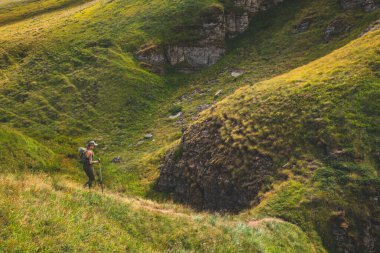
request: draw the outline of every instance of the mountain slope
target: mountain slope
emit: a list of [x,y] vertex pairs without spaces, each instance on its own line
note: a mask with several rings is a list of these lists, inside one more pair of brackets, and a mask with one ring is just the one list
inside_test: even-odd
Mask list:
[[[44,251],[175,252],[293,252],[357,251],[358,247],[369,252],[378,248],[377,173],[378,132],[377,61],[378,34],[372,33],[329,55],[333,51],[355,39],[368,25],[379,17],[379,10],[363,11],[356,0],[354,7],[342,8],[338,1],[323,0],[265,1],[172,0],[16,1],[5,0],[0,3],[0,194],[0,251]],[[188,187],[205,184],[205,192],[193,191],[194,206],[237,211],[247,209],[239,215],[203,213],[170,204],[170,196],[156,191],[154,187],[160,172],[158,167],[165,152],[177,145],[187,125],[192,125],[182,138],[194,152],[179,145],[166,163],[166,168],[177,170],[174,181],[164,182],[164,170],[159,182],[161,187],[175,187],[179,176],[184,183],[175,196],[186,202]],[[90,139],[94,139],[101,144],[95,154],[102,157],[106,193],[102,195],[79,188],[85,178],[76,158],[76,149]],[[156,50],[174,48],[179,64],[171,65],[165,55],[164,76],[149,72],[149,63],[139,58],[139,52],[149,52],[155,57]],[[226,54],[214,65],[195,73],[183,74],[177,70],[195,70],[187,65],[195,54],[197,60],[215,63],[207,50],[215,45]],[[231,173],[215,173],[210,177],[193,178],[188,156],[195,158],[202,168],[223,169],[226,163]],[[240,90],[197,119],[200,112],[246,84],[253,85]],[[251,176],[250,163],[264,169]],[[161,203],[135,199],[135,195],[155,199]],[[122,156],[122,163],[111,163],[112,158]],[[213,176],[223,181],[215,188]],[[218,127],[224,130],[210,137]],[[209,194],[205,203],[203,193]]]
[[[181,209],[173,211],[166,206],[152,205],[151,203],[107,193],[103,195],[71,187],[63,182],[43,175],[34,176],[28,175],[21,179],[2,175],[0,189],[0,223],[2,227],[0,234],[0,250],[8,252],[20,251],[25,252],[100,252],[210,252],[317,252],[315,246],[301,230],[292,224],[276,220],[260,220],[250,225],[220,217],[203,214],[195,214],[188,211],[181,213]],[[281,238],[278,243],[274,242],[274,238]]]
[[[379,212],[376,195],[379,191],[379,135],[380,90],[378,73],[380,30],[371,32],[328,55],[307,65],[275,78],[239,89],[235,93],[202,114],[199,120],[186,131],[179,146],[169,154],[162,168],[158,185],[161,189],[173,191],[177,200],[202,209],[238,211],[255,203],[260,205],[254,211],[284,218],[308,229],[313,228],[318,231],[329,249],[356,251],[364,247],[368,251],[379,249]],[[368,229],[368,235],[359,234],[364,229]],[[338,237],[339,232],[343,233],[343,239]],[[331,219],[337,222],[332,226]]]
[[38,170],[52,171],[52,170],[58,169],[59,158],[51,150],[32,139],[26,136],[21,133],[6,127],[0,125],[0,169],[1,173],[8,172],[33,171]]

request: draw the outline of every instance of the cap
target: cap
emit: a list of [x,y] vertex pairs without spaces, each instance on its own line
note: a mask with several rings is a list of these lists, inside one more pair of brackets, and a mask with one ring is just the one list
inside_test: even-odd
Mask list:
[[88,146],[97,146],[98,144],[94,141],[89,141],[87,145]]

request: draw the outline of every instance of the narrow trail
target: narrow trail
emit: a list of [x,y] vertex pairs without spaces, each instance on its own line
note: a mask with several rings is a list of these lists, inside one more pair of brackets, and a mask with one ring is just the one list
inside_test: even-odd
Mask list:
[[[193,219],[196,217],[205,219],[212,214],[205,212],[197,212],[182,206],[171,203],[160,203],[149,200],[118,193],[105,189],[103,194],[97,186],[92,190],[85,189],[83,186],[78,183],[61,176],[60,176],[58,181],[46,174],[36,175],[32,175],[28,174],[21,177],[16,177],[13,175],[0,175],[0,180],[1,184],[16,185],[25,191],[32,190],[49,190],[59,194],[63,192],[78,193],[90,192],[100,196],[103,198],[107,198],[119,203],[123,203],[129,205],[133,208],[169,216],[189,219]],[[249,227],[254,228],[259,228],[263,226],[267,223],[280,222],[284,222],[283,220],[276,218],[261,218],[263,219],[251,220],[226,220],[222,222],[229,226],[236,226],[240,224],[244,224]],[[57,185],[61,189],[57,191]]]
[[[75,182],[71,181],[67,179],[63,179],[61,183],[69,189],[74,190],[80,192],[87,191],[95,193],[118,202],[129,204],[136,207],[152,212],[156,212],[169,215],[173,215],[178,216],[190,218],[192,216],[190,213],[192,211],[188,210],[190,212],[186,213],[178,206],[174,208],[170,206],[175,205],[169,203],[167,207],[164,207],[165,204],[152,201],[136,197],[128,196],[118,193],[113,192],[106,189],[105,188],[102,194],[97,186],[92,190],[85,189],[79,184]],[[197,214],[202,216],[202,213]]]

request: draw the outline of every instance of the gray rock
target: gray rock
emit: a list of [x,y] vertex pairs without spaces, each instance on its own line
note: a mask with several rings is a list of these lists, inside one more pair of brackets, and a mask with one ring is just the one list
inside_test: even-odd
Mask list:
[[340,37],[345,35],[351,31],[352,25],[346,20],[343,18],[339,17],[330,22],[330,23],[326,29],[323,38],[325,42],[329,42],[332,38],[336,37]]
[[348,10],[348,9],[361,8],[365,11],[369,12],[374,10],[378,8],[380,3],[375,0],[340,0],[340,4],[343,9]]
[[141,140],[137,142],[136,145],[137,146],[138,146],[144,143],[146,141],[143,140]]
[[169,119],[176,119],[180,117],[181,115],[182,117],[182,112],[178,112],[176,115],[171,115],[170,114]]
[[207,104],[202,104],[204,105],[200,105],[196,107],[196,111],[199,112],[200,112],[207,109],[211,107],[211,105]]
[[154,73],[160,74],[164,74],[165,72],[165,67],[167,63],[163,49],[155,45],[150,45],[145,47],[144,47],[137,52],[136,52],[135,56],[139,61],[143,62],[143,66],[148,69]]
[[153,138],[153,134],[149,133],[150,134],[145,134],[144,137],[146,139],[152,139]]
[[311,17],[306,17],[302,19],[301,22],[300,22],[296,25],[295,26],[294,33],[300,33],[304,32],[308,30],[313,20],[313,18]]
[[247,30],[249,25],[249,16],[247,12],[245,12],[241,14],[239,13],[230,13],[226,15],[226,29],[227,35],[229,38],[233,38]]
[[244,71],[242,70],[236,70],[231,72],[231,76],[236,78],[244,74]]
[[167,66],[171,65],[180,72],[189,73],[208,67],[216,63],[226,52],[225,43],[225,39],[234,37],[242,33],[248,29],[249,23],[252,16],[259,11],[264,10],[284,0],[233,0],[234,8],[225,12],[222,8],[215,6],[209,8],[202,12],[200,18],[201,21],[199,25],[182,26],[177,28],[179,30],[190,29],[197,35],[195,41],[184,42],[163,46],[152,45],[146,46],[135,53],[135,57],[142,62],[142,66],[157,74],[162,74],[166,73]]
[[113,158],[111,162],[114,163],[121,163],[122,159],[120,156],[116,156],[118,157]]
[[218,98],[222,93],[223,91],[222,90],[218,90],[214,95],[214,98]]
[[168,60],[170,65],[174,66],[179,65],[183,65],[178,69],[184,72],[189,72],[207,67],[212,65],[216,63],[225,53],[225,49],[220,47],[214,46],[206,46],[202,47],[198,46],[170,46],[167,50],[167,54]]

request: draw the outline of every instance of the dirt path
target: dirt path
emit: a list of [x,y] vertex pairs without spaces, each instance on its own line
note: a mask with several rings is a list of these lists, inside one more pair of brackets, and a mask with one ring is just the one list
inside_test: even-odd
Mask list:
[[[152,201],[136,197],[127,196],[122,194],[113,192],[105,189],[103,193],[100,192],[100,189],[96,188],[92,191],[97,192],[105,197],[109,198],[118,202],[129,204],[138,208],[145,209],[146,211],[162,213],[163,214],[179,216],[184,217],[191,217],[191,210],[184,210],[184,208],[174,204],[169,203],[167,204],[163,203],[159,203]],[[70,189],[77,191],[89,191],[88,189],[84,189],[83,186],[67,179],[60,181],[64,186]]]
[[[212,214],[205,212],[195,212],[192,210],[183,206],[171,203],[160,203],[149,200],[118,193],[105,189],[103,195],[100,190],[101,189],[95,188],[91,192],[120,203],[124,203],[130,205],[131,207],[149,212],[153,212],[165,215],[179,217],[188,219],[192,219],[196,217],[206,220]],[[20,176],[10,175],[0,175],[0,180],[1,184],[17,185],[21,189],[25,191],[30,190],[48,190],[56,192],[58,194],[65,192],[73,193],[74,192],[82,193],[90,190],[82,188],[84,187],[78,183],[61,176],[56,178],[45,174],[41,174],[37,175],[33,174],[28,174]],[[231,227],[243,224],[252,228],[259,228],[266,225],[266,223],[280,222],[284,222],[283,220],[275,218],[262,218],[264,219],[252,220],[241,220],[237,219],[229,220],[221,220],[222,223]],[[57,190],[58,188],[62,190]]]

